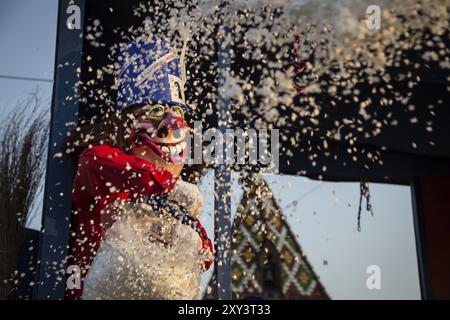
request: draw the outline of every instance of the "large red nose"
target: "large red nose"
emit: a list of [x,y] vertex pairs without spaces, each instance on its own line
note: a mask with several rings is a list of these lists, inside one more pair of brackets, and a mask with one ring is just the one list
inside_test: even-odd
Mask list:
[[170,135],[174,135],[174,138],[178,138],[177,136],[182,134],[178,131],[183,128],[188,126],[187,124],[182,117],[169,113],[161,122],[158,127],[157,133],[157,137],[161,138],[165,138],[169,136]]

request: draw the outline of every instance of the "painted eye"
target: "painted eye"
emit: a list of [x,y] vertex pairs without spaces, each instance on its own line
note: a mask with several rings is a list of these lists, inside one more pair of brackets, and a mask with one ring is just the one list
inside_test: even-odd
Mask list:
[[147,111],[146,112],[146,116],[153,117],[160,117],[164,116],[165,112],[165,108],[163,106],[157,105],[152,107]]
[[182,118],[184,118],[185,113],[183,108],[178,106],[173,106],[172,109],[174,111]]

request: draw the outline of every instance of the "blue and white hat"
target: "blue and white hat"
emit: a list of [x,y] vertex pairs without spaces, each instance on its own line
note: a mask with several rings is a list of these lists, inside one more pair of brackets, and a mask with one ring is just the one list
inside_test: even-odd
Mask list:
[[116,110],[121,110],[130,107],[147,103],[160,104],[177,105],[182,107],[188,112],[190,109],[185,100],[185,91],[186,75],[184,61],[184,47],[180,58],[163,40],[152,37],[143,36],[138,39],[130,42],[122,49],[119,59],[119,65],[120,67],[117,79],[118,93]]

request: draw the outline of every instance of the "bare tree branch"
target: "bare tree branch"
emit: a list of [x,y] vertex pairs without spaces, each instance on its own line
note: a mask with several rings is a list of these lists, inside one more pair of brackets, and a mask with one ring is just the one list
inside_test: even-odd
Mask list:
[[0,299],[5,299],[11,291],[14,284],[13,279],[17,276],[15,271],[20,247],[24,233],[24,224],[27,215],[31,210],[40,190],[41,182],[45,172],[46,156],[49,128],[49,111],[42,108],[37,89],[21,102],[4,118],[3,123],[0,127],[0,282]]

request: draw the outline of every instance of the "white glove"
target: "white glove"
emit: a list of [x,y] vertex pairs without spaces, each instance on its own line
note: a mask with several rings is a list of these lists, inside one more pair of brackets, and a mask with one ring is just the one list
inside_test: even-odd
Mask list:
[[197,185],[183,181],[184,180],[179,179],[175,185],[171,192],[168,196],[168,200],[175,202],[180,206],[185,208],[192,216],[198,218],[201,214],[203,206],[203,197]]

